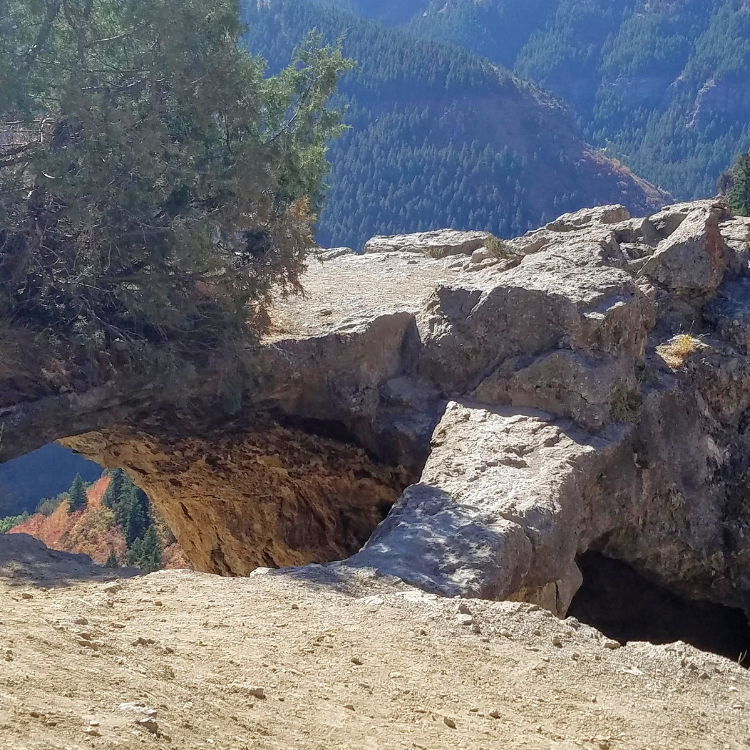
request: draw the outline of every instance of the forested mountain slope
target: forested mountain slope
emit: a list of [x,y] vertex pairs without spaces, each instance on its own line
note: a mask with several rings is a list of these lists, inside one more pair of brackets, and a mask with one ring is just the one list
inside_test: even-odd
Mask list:
[[0,533],[27,534],[36,538],[52,549],[89,555],[97,564],[115,568],[132,564],[149,571],[164,568],[191,567],[184,553],[161,517],[154,509],[145,493],[135,487],[125,472],[120,469],[102,473],[98,479],[86,487],[78,475],[67,492],[43,501],[34,514],[26,513],[17,517],[0,519]]
[[58,444],[53,443],[12,461],[0,465],[0,518],[33,510],[42,498],[53,497],[67,490],[78,473],[86,481],[94,481],[100,477],[102,469],[96,464],[72,453]]
[[341,104],[348,108],[345,120],[351,129],[332,145],[329,156],[332,163],[328,201],[320,219],[318,239],[323,246],[349,245],[357,248],[375,234],[417,231],[449,226],[461,229],[486,229],[504,237],[517,235],[566,211],[597,204],[623,203],[638,214],[653,209],[664,196],[621,166],[588,147],[579,136],[566,105],[489,62],[452,46],[419,39],[355,16],[333,5],[286,0],[261,3],[251,0],[244,8],[249,48],[269,60],[272,71],[281,68],[309,29],[318,29],[329,43],[343,37],[344,53],[359,64],[340,81]]
[[[512,69],[568,101],[574,108],[585,136],[597,146],[605,147],[633,170],[683,199],[714,194],[717,177],[737,153],[750,147],[750,2],[744,0],[505,0],[424,0],[406,24],[406,29],[420,37],[455,43]],[[349,1],[363,14],[377,17],[374,8],[388,4],[374,0]]]

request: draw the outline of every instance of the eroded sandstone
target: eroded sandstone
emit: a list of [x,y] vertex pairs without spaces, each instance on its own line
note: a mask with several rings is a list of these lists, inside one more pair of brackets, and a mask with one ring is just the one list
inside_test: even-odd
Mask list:
[[32,444],[35,430],[46,439],[90,432],[67,442],[108,465],[125,465],[155,500],[199,570],[242,575],[257,566],[323,563],[353,555],[403,489],[403,495],[360,553],[327,567],[300,568],[294,574],[326,580],[365,566],[442,594],[533,601],[563,615],[581,581],[575,559],[591,550],[625,561],[646,577],[684,596],[750,609],[750,433],[749,282],[747,242],[750,220],[732,217],[722,202],[705,201],[668,208],[648,218],[631,218],[621,206],[600,207],[565,216],[541,229],[499,246],[475,234],[380,239],[363,257],[343,250],[319,255],[303,279],[305,297],[280,300],[273,311],[273,335],[244,353],[248,375],[240,408],[230,419],[216,412],[205,430],[187,407],[173,420],[159,392],[65,394],[38,404],[10,406],[2,415],[6,439]]
[[358,550],[389,511],[406,481],[401,471],[376,465],[360,448],[271,423],[257,424],[251,428],[188,438],[156,439],[146,433],[121,427],[67,439],[63,443],[108,467],[127,466],[138,485],[147,492],[197,569],[227,575],[246,575],[259,566],[282,567],[345,558]]

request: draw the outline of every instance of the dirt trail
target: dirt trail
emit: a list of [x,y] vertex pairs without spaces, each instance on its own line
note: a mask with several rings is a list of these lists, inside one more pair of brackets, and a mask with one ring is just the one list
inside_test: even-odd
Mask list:
[[39,575],[28,554],[25,562],[11,561],[0,554],[0,748],[14,750],[140,747],[230,750],[373,750],[420,749],[647,750],[732,750],[750,745],[747,708],[750,703],[750,674],[731,662],[680,644],[661,647],[635,643],[620,649],[592,629],[573,620],[561,621],[531,605],[438,599],[392,581],[363,574],[335,588],[262,571],[244,579],[227,579],[186,571],[167,571],[127,580],[107,581],[76,559],[75,575],[62,556],[46,567],[41,589],[27,574]]

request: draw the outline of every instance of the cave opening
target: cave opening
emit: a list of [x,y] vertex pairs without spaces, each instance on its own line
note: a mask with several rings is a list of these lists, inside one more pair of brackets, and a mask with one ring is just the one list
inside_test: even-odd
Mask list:
[[571,603],[568,615],[596,628],[605,635],[623,644],[632,641],[644,641],[659,645],[683,641],[701,650],[721,655],[746,666],[750,665],[750,623],[742,610],[708,602],[687,600],[650,581],[626,563],[605,556],[590,550],[576,560],[583,576],[583,584]]

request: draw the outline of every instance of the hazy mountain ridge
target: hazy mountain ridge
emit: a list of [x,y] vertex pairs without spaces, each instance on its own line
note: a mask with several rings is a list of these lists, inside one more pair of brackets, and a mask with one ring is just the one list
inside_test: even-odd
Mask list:
[[281,67],[307,32],[316,28],[329,43],[342,37],[345,54],[358,62],[357,68],[341,80],[340,93],[350,130],[331,146],[329,157],[332,163],[329,197],[320,219],[318,238],[323,246],[350,245],[359,248],[370,236],[448,227],[487,230],[504,237],[515,236],[564,212],[595,204],[622,203],[638,214],[658,208],[665,197],[617,163],[606,160],[581,139],[565,103],[483,59],[452,46],[414,38],[403,32],[365,21],[330,4],[279,0],[269,4],[250,3],[244,8],[249,48],[269,60],[271,71]]
[[[602,0],[424,0],[404,27],[417,36],[456,44],[510,68],[572,103],[585,136],[597,146],[604,147],[641,175],[684,199],[713,194],[717,177],[737,152],[750,147],[750,4],[745,0],[625,0],[615,4]],[[348,3],[364,15],[378,17],[377,9],[388,4],[364,1]]]

